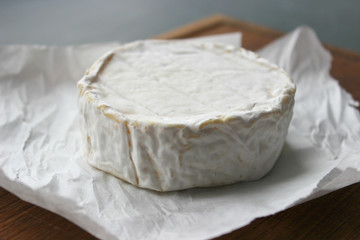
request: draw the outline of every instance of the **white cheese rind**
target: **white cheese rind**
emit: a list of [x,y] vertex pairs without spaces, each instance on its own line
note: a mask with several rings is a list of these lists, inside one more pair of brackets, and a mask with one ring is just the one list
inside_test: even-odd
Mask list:
[[93,166],[140,187],[161,191],[169,191],[197,187],[214,186],[258,179],[265,175],[273,166],[281,151],[286,137],[294,103],[295,85],[285,72],[251,52],[224,45],[149,40],[131,43],[106,54],[95,63],[78,83],[79,93],[79,106],[82,117],[83,135],[89,162]]

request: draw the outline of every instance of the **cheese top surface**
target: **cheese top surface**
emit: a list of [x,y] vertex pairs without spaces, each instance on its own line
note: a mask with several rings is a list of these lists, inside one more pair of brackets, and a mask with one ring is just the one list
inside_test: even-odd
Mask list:
[[98,108],[103,110],[105,114],[117,118],[126,118],[133,121],[139,121],[171,124],[200,124],[209,119],[215,121],[220,120],[224,121],[236,117],[250,120],[262,114],[281,110],[284,104],[294,97],[295,87],[290,77],[283,71],[250,51],[228,45],[209,43],[193,43],[181,41],[170,41],[148,40],[131,43],[107,53],[90,68],[83,79],[79,82],[79,86],[91,102],[95,101]]

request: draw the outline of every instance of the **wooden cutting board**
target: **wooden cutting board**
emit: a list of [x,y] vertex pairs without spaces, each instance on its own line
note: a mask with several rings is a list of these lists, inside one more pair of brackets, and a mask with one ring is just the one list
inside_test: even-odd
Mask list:
[[[268,217],[256,219],[249,225],[215,239],[257,239],[261,240],[280,239],[360,239],[360,182],[311,201],[301,204]],[[0,239],[96,239],[93,236],[61,217],[41,208],[25,202],[0,187]],[[184,38],[240,31],[243,35],[243,47],[254,51],[283,35],[283,33],[220,15],[215,15],[168,32],[156,37],[165,39]],[[333,58],[331,73],[347,91],[351,93],[356,100],[360,102],[360,54],[324,44],[331,53]]]

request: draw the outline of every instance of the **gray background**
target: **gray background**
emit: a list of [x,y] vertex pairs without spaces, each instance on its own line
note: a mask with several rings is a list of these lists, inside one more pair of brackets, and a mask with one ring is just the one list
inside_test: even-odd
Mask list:
[[158,0],[110,1],[90,0],[86,1],[70,0],[50,0],[46,1],[34,0],[0,0],[0,44],[54,44],[59,45],[85,43],[104,41],[128,41],[147,38],[167,31],[179,26],[215,13],[221,13],[236,18],[286,32],[291,30],[300,25],[308,25],[316,31],[321,41],[340,47],[360,52],[360,0],[354,0],[230,0],[217,1],[213,0]]

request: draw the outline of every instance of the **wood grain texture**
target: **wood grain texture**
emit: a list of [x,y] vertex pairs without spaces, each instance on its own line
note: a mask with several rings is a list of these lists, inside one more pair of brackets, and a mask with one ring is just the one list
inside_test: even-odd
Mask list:
[[[270,216],[254,220],[251,224],[216,239],[257,239],[261,240],[290,239],[360,239],[360,183],[357,183],[314,200],[304,203]],[[25,202],[0,187],[0,239],[96,239],[80,228],[63,218],[41,208]],[[161,35],[156,38],[183,38],[239,31],[243,32],[243,46],[251,50],[257,50],[277,38],[283,35],[283,33],[252,24],[239,21],[220,15],[215,15]],[[360,101],[360,54],[337,48],[329,45],[324,45],[330,51],[334,58],[332,65],[331,73],[347,91],[351,93],[356,100]]]
[[67,220],[55,214],[36,206],[21,200],[17,197],[0,187],[0,239],[12,239],[16,240],[29,239],[55,239],[59,240],[76,239],[96,239],[96,238]]

